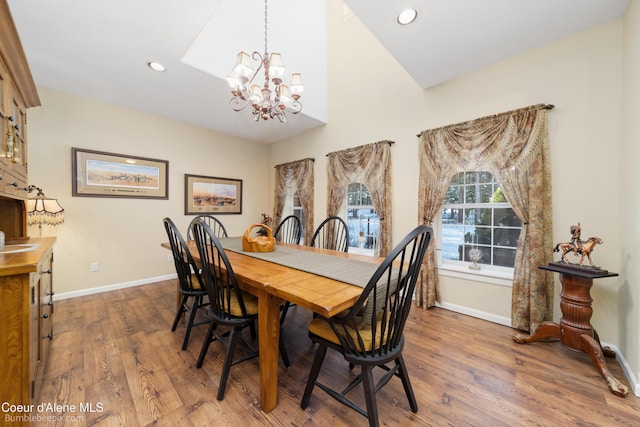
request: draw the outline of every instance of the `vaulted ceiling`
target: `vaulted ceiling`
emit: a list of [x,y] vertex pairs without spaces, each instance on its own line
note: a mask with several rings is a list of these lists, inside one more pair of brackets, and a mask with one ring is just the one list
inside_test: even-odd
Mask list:
[[[82,0],[7,0],[37,85],[197,125],[244,138],[267,143],[287,138],[324,124],[327,120],[326,78],[327,33],[327,1],[272,0],[268,5],[268,51],[280,52],[287,68],[285,76],[299,71],[304,79],[303,111],[283,124],[276,121],[254,123],[249,112],[235,113],[228,107],[230,95],[225,78],[233,66],[238,50],[264,52],[264,2],[257,0]],[[423,89],[428,88],[472,71],[623,15],[630,0],[344,0],[346,17],[353,15],[362,22]],[[408,6],[418,10],[417,20],[407,27],[396,23],[397,14]],[[160,61],[168,70],[159,73],[151,71],[146,65],[148,61]]]

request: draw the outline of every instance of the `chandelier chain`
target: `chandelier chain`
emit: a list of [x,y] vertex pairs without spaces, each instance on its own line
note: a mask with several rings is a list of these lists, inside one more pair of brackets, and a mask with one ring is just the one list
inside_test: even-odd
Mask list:
[[268,36],[267,32],[268,22],[268,15],[267,0],[265,0],[265,19],[264,17],[265,25],[265,29],[264,33],[265,37],[265,57],[269,56],[268,55],[267,36]]

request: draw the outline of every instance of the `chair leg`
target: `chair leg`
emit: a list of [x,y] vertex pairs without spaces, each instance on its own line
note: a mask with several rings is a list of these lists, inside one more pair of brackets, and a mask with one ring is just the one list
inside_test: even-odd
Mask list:
[[183,296],[183,297],[178,310],[171,329],[172,332],[176,330],[179,321],[182,316],[185,310],[184,306],[185,306],[187,299],[187,295]]
[[239,330],[233,327],[230,334],[222,371],[217,395],[217,400],[222,401],[224,397],[227,381],[230,370],[233,363],[233,359],[237,342]]
[[377,405],[375,391],[375,385],[372,372],[372,366],[362,366],[362,372],[361,372],[367,411],[367,415],[370,427],[379,427]]
[[250,331],[250,335],[253,341],[255,341],[257,337],[256,331],[256,327],[255,323],[257,322],[252,322],[249,326]]
[[314,357],[313,363],[310,372],[301,403],[301,408],[304,409],[307,407],[317,378],[319,374],[320,370],[327,352],[327,346],[323,344],[319,344],[318,348]]
[[286,368],[290,367],[290,363],[284,342],[284,339],[282,333],[282,329],[280,330],[279,345],[279,350],[284,364]]
[[401,353],[396,360],[396,364],[398,365],[398,374],[402,380],[403,386],[411,408],[412,412],[417,413],[418,411],[418,407],[412,387],[410,382],[408,372]]
[[213,332],[217,325],[216,323],[212,321],[208,329],[208,331],[203,342],[199,356],[196,365],[197,368],[201,368],[205,357],[211,342],[212,342],[214,334]]
[[188,342],[193,325],[195,320],[197,309],[201,302],[201,297],[194,297],[188,322],[186,331],[185,336],[183,341],[182,350],[186,350],[187,348]]

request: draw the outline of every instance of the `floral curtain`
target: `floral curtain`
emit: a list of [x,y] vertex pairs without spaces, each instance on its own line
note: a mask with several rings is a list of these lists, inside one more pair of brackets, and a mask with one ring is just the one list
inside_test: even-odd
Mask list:
[[[550,161],[548,144],[547,111],[554,106],[540,104],[441,128],[425,131],[420,134],[420,147],[419,220],[423,223],[431,224],[438,214],[453,175],[459,171],[490,170],[500,184],[516,215],[522,220],[523,224],[516,251],[512,297],[512,324],[515,328],[533,332],[542,321],[552,320],[553,310],[553,278],[551,273],[537,268],[552,261],[552,225]],[[417,301],[419,306],[425,308],[432,306],[440,300],[437,268],[434,245],[430,245],[423,266],[417,289]]]
[[344,204],[348,184],[357,182],[366,185],[371,197],[373,205],[380,219],[378,242],[375,255],[385,257],[391,249],[391,174],[390,147],[393,142],[389,141],[381,141],[374,143],[330,153],[328,155],[327,173],[328,177],[327,184],[327,216],[338,215]]
[[291,162],[275,166],[275,184],[274,207],[274,224],[279,224],[282,219],[286,198],[290,191],[297,191],[305,218],[304,230],[306,230],[303,243],[307,246],[310,242],[314,221],[313,215],[314,209],[314,159],[307,158],[300,160]]

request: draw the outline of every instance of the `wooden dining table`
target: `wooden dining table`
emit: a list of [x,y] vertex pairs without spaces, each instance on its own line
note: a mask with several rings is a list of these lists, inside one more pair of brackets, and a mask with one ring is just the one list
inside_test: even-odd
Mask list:
[[[229,250],[225,251],[241,288],[258,297],[258,331],[259,345],[260,399],[261,407],[264,412],[269,412],[277,406],[280,321],[280,309],[283,301],[287,301],[326,317],[330,317],[353,306],[362,292],[363,288],[337,280]],[[382,258],[277,242],[276,251],[279,245],[301,251],[309,251],[344,258],[378,264],[382,262]],[[194,241],[188,241],[189,250],[197,262],[201,261]],[[162,247],[170,249],[170,243],[162,243]]]

